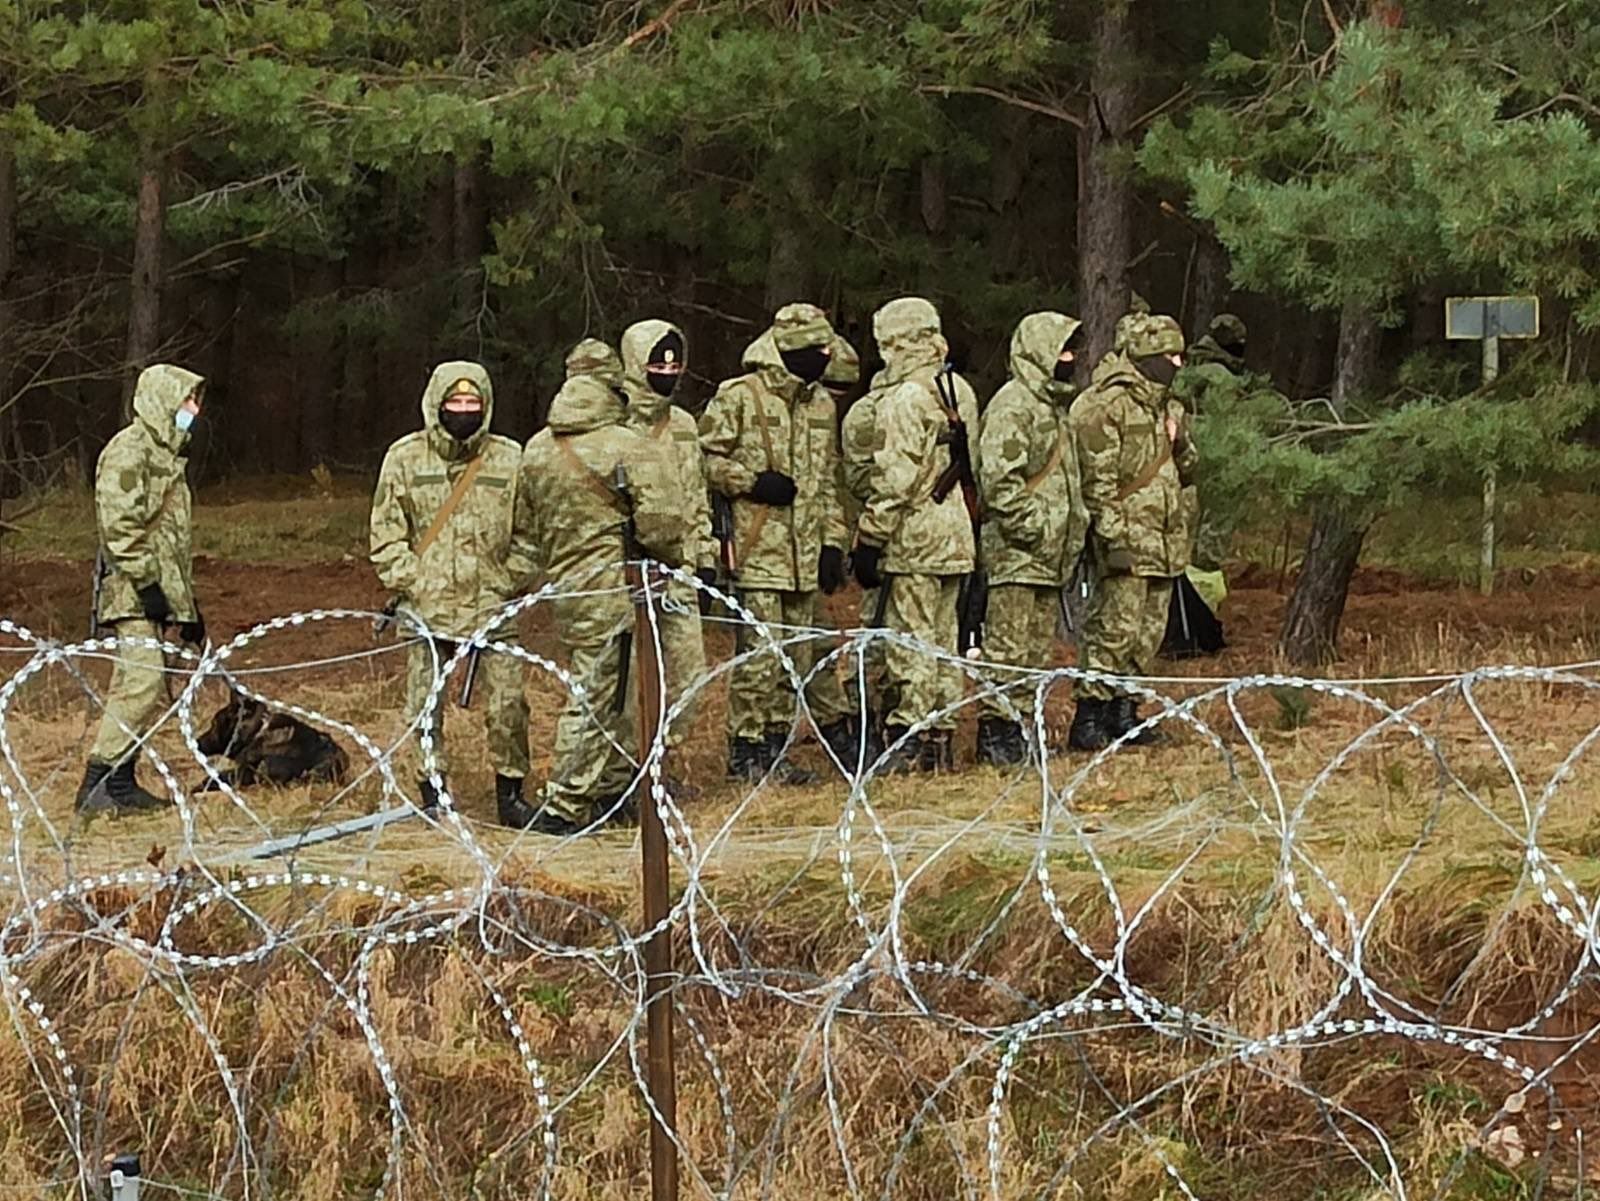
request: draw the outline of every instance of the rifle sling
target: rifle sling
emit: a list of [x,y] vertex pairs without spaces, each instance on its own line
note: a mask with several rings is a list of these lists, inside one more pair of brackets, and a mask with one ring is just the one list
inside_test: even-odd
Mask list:
[[414,548],[414,553],[419,560],[437,539],[456,511],[483,466],[485,456],[481,453],[472,459],[464,470],[431,523]]
[[1172,457],[1171,445],[1167,445],[1146,467],[1139,475],[1120,488],[1115,495],[1115,501],[1120,502],[1126,500],[1153,482]]
[[555,443],[573,471],[590,491],[621,516],[625,518],[629,516],[629,511],[624,501],[602,475],[585,464],[569,440],[575,435],[559,435],[554,438]]
[[1064,429],[1059,432],[1049,457],[1039,472],[1027,478],[1024,484],[1025,493],[1032,494],[1059,467],[1063,457],[1065,439],[1068,433]]

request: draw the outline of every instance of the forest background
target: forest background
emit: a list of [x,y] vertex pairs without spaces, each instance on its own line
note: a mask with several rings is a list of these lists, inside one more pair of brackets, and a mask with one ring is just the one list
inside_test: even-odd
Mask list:
[[[192,457],[197,482],[261,473],[371,474],[389,440],[416,426],[419,389],[436,360],[479,358],[497,379],[496,428],[521,440],[539,428],[569,346],[646,316],[671,316],[689,331],[692,379],[681,402],[700,406],[778,304],[800,297],[823,303],[871,362],[870,313],[895,294],[929,295],[944,311],[954,358],[986,394],[1004,380],[1010,330],[1024,312],[1053,307],[1083,315],[1098,353],[1134,289],[1196,334],[1224,308],[1249,322],[1251,383],[1201,417],[1212,504],[1238,516],[1299,514],[1308,533],[1282,646],[1300,662],[1328,657],[1366,534],[1387,512],[1478,492],[1485,472],[1538,488],[1591,490],[1600,436],[1593,350],[1600,317],[1600,1],[1310,0],[598,0],[301,0],[297,2],[0,0],[0,541],[63,483],[81,482],[122,418],[136,368],[158,359],[187,362],[209,377],[209,410]],[[1481,387],[1476,345],[1443,340],[1446,295],[1531,291],[1544,302],[1543,337],[1507,351],[1500,381]]]

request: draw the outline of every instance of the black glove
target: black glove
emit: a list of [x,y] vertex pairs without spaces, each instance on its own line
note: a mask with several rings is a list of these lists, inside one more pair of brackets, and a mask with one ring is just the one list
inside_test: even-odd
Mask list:
[[159,625],[167,624],[171,615],[169,602],[159,582],[154,582],[137,589],[143,612],[145,618]]
[[818,585],[825,594],[832,595],[845,585],[848,577],[845,568],[844,553],[840,548],[824,545],[821,550],[818,565]]
[[196,647],[200,647],[204,645],[206,637],[206,626],[203,614],[197,604],[195,620],[181,623],[179,627],[181,640]]
[[883,553],[882,548],[871,544],[861,543],[856,546],[851,556],[852,570],[856,580],[863,588],[868,589],[881,587],[884,581],[879,569]]
[[765,470],[758,474],[748,494],[753,499],[760,503],[776,507],[786,507],[792,505],[797,495],[797,486],[792,478],[780,472],[769,470]]
[[[714,595],[705,589],[697,589],[697,599],[700,615],[703,617],[708,615],[715,599]],[[711,567],[702,567],[697,570],[696,575],[702,585],[714,586],[717,579],[716,569]]]

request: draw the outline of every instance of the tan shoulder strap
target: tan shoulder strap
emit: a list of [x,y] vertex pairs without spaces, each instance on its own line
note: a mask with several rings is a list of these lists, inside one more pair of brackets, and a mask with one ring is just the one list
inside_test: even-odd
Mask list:
[[414,552],[417,557],[423,556],[439,536],[460,504],[482,467],[486,455],[480,453],[468,465],[416,546]]
[[622,499],[603,477],[585,464],[571,443],[571,435],[559,435],[554,437],[555,443],[572,470],[592,493],[621,515],[626,516],[626,508]]
[[1118,490],[1115,499],[1119,502],[1127,499],[1153,482],[1163,469],[1172,459],[1172,445],[1166,444],[1141,473]]
[[658,440],[669,428],[672,416],[672,410],[669,406],[656,421],[652,427],[651,436]]
[[1064,442],[1068,434],[1067,430],[1061,429],[1054,444],[1050,455],[1041,470],[1026,480],[1024,486],[1025,492],[1032,493],[1060,466],[1064,451]]

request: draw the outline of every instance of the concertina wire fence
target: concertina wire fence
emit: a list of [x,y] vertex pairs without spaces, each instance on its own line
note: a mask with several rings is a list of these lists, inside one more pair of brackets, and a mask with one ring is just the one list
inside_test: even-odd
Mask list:
[[[1596,900],[1540,836],[1562,791],[1579,781],[1600,721],[1570,744],[1543,783],[1527,778],[1484,700],[1497,686],[1595,691],[1588,668],[1499,667],[1408,679],[1409,701],[1383,700],[1397,680],[1337,681],[1273,675],[1131,681],[1155,726],[1183,733],[1176,755],[1214,767],[1209,785],[1122,826],[1103,798],[1126,741],[1093,756],[1061,757],[1031,733],[1032,762],[1012,772],[966,772],[965,788],[994,794],[946,820],[907,821],[891,803],[881,763],[830,763],[838,802],[831,825],[781,830],[794,857],[749,912],[735,911],[717,889],[780,790],[740,785],[711,821],[679,801],[664,762],[667,734],[694,700],[747,656],[777,655],[805,716],[804,683],[790,652],[813,639],[828,650],[813,670],[840,670],[862,695],[868,655],[891,631],[774,628],[714,588],[745,648],[660,713],[661,733],[633,786],[666,824],[675,894],[666,922],[676,946],[680,1110],[686,1197],[996,1198],[1113,1195],[1078,1186],[1113,1155],[1150,1166],[1143,1196],[1221,1194],[1171,1113],[1213,1079],[1239,1073],[1301,1117],[1282,1137],[1315,1136],[1326,1169],[1365,1197],[1452,1196],[1497,1132],[1537,1109],[1545,1152],[1576,1140],[1561,1084],[1595,1041]],[[162,824],[171,871],[108,849],[67,816],[75,763],[29,773],[13,720],[30,684],[57,672],[96,699],[84,664],[115,656],[112,637],[64,645],[0,619],[12,670],[0,690],[0,790],[8,815],[0,989],[37,1098],[28,1135],[57,1195],[101,1196],[107,1156],[142,1149],[149,1185],[214,1197],[290,1196],[311,1166],[281,1159],[272,1110],[290,1084],[257,1085],[259,1067],[213,1025],[205,990],[292,964],[326,1004],[289,1076],[306,1066],[340,1014],[380,1090],[381,1169],[353,1195],[458,1196],[437,1150],[441,1130],[473,1113],[429,1114],[395,1052],[405,1041],[372,995],[379,957],[429,949],[468,967],[486,1025],[519,1067],[525,1125],[503,1132],[470,1196],[610,1195],[574,1186],[593,1170],[594,1093],[620,1077],[643,1115],[645,980],[637,911],[555,883],[595,842],[493,832],[463,818],[447,786],[436,818],[419,815],[395,756],[411,742],[434,770],[427,719],[472,647],[518,658],[563,699],[577,687],[557,661],[492,634],[552,599],[606,591],[547,587],[506,606],[439,663],[427,710],[394,741],[272,692],[297,672],[400,652],[402,643],[304,663],[240,666],[277,634],[320,623],[373,623],[374,612],[327,608],[274,618],[204,652],[163,644],[177,693],[166,718],[206,779],[218,770],[197,746],[201,686],[216,678],[355,747],[352,774],[321,812],[376,780],[386,805],[465,865],[456,885],[410,891],[380,854],[394,826],[255,862],[248,847],[305,832],[262,808],[271,791],[230,787],[202,803],[146,737],[142,755],[176,804]],[[1559,936],[1555,981],[1510,1019],[1424,1002],[1383,966],[1375,933],[1413,868],[1467,813],[1499,834],[1515,884],[1481,923],[1463,977],[1509,953],[1498,936],[1531,907]],[[63,965],[88,957],[131,961],[137,985],[122,1003],[167,1006],[207,1049],[187,1068],[219,1095],[227,1152],[202,1169],[160,1160],[161,1131],[182,1113],[147,1114],[148,1146],[116,1145],[130,1125],[105,1083],[151,1049],[124,1037],[88,1061],[79,1002],[60,983]],[[1142,931],[1187,903],[1186,875],[1211,849],[1243,834],[1264,872],[1222,947],[1236,951],[1276,923],[1294,935],[1282,967],[1311,990],[1297,1013],[1240,1012],[1238,979],[1180,980],[1137,946]],[[1401,1051],[1504,1084],[1474,1116],[1475,1133],[1423,1187],[1399,1135],[1305,1065],[1354,1046],[1366,1062]],[[1322,800],[1365,754],[1400,747],[1435,775],[1430,795],[1365,900],[1350,895],[1316,825]],[[1291,785],[1252,700],[1285,688],[1362,715],[1306,782]],[[529,1029],[527,996],[548,978],[573,979],[611,999],[620,1021],[587,1062],[568,1063]],[[975,854],[1009,881],[937,956],[912,914],[939,897],[945,869]],[[969,681],[962,707],[999,692],[1035,733],[1082,672],[1008,670],[944,655]],[[828,898],[848,936],[826,952],[768,936],[766,925],[827,863]],[[1504,773],[1496,783],[1452,764],[1467,744]],[[1046,944],[1045,957],[1008,967],[1019,927]],[[1442,736],[1446,709],[1466,723],[1469,739]],[[360,922],[341,918],[338,899],[362,904]],[[652,627],[666,590],[652,577]],[[1125,849],[1171,852],[1155,866]],[[1267,1128],[1244,1158],[1272,1151]],[[208,922],[236,941],[210,946]]]

